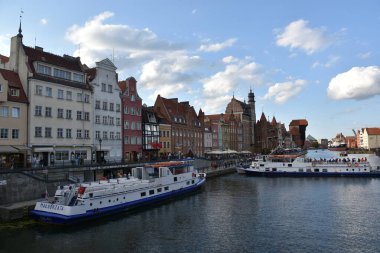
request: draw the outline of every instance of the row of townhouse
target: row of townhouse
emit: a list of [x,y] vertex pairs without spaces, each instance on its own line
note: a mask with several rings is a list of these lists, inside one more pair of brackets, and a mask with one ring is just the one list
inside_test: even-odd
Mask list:
[[132,76],[124,81],[118,81],[117,68],[108,58],[98,62],[93,69],[81,63],[80,58],[66,55],[60,56],[45,51],[40,47],[29,47],[24,45],[20,26],[19,33],[11,39],[10,57],[1,56],[0,81],[0,165],[5,167],[62,164],[113,161],[167,158],[184,155],[203,155],[203,112],[196,114],[193,107],[187,102],[178,102],[178,99],[166,99],[158,96],[154,107],[142,106],[142,100],[137,93],[137,82]]
[[358,148],[369,149],[367,150],[379,149],[380,147],[380,128],[377,128],[374,127],[370,128],[363,128],[357,131],[356,136],[356,144]]

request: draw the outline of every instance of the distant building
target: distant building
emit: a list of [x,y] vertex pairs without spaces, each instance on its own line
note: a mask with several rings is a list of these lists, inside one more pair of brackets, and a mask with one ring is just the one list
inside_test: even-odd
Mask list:
[[328,139],[318,139],[319,148],[323,149],[327,149],[328,147]]
[[156,115],[157,118],[159,123],[159,134],[160,142],[159,157],[162,159],[168,159],[170,156],[171,158],[171,145],[172,147],[171,138],[172,137],[171,130],[171,125],[163,118],[161,118]]
[[346,142],[347,148],[348,148],[352,149],[357,148],[356,136],[346,136]]
[[168,99],[158,95],[154,106],[154,110],[158,117],[163,118],[171,125],[172,136],[171,141],[171,153],[180,156],[202,156],[204,153],[204,114],[201,109],[198,114],[195,111],[193,106],[190,106],[189,102],[179,102],[177,98]]
[[368,150],[380,148],[380,128],[363,128],[362,138],[363,142],[362,147],[365,149],[370,149]]
[[28,100],[20,79],[17,73],[9,70],[0,69],[0,122],[1,120],[0,129],[0,167],[11,168],[30,166],[31,161],[30,158],[30,151],[27,145],[27,110]]
[[144,161],[157,160],[159,157],[159,151],[162,147],[160,143],[160,139],[159,135],[160,129],[158,120],[154,112],[154,108],[152,107],[142,106],[142,130],[143,128],[142,137],[142,158]]
[[304,146],[306,134],[306,129],[308,125],[308,123],[306,119],[299,119],[295,120],[292,120],[289,125],[289,131],[292,137],[292,139],[296,145],[298,147],[299,147],[303,148]]
[[213,136],[211,127],[205,127],[204,136],[204,152],[208,152],[212,151],[213,143],[213,139],[212,135]]

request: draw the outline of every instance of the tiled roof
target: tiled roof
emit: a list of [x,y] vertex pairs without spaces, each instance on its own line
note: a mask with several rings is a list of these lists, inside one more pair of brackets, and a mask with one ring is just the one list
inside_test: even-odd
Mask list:
[[122,93],[124,93],[126,88],[126,81],[119,81],[118,84],[119,88],[121,89]]
[[369,136],[370,135],[380,135],[380,128],[366,128],[366,130]]
[[9,57],[5,56],[0,54],[0,63],[7,63],[9,61]]
[[97,73],[96,68],[88,68],[90,69],[86,69],[85,71],[87,75],[87,77],[90,82],[94,80],[96,76]]
[[0,68],[0,73],[3,77],[4,79],[8,81],[8,85],[10,88],[14,88],[19,89],[20,94],[19,95],[18,97],[12,96],[8,92],[8,98],[7,96],[8,101],[10,101],[22,103],[28,103],[28,100],[19,77],[17,73],[9,70],[1,69]]
[[32,67],[33,72],[35,72],[34,68],[32,63],[35,61],[44,62],[70,70],[74,71],[83,72],[80,59],[79,57],[73,57],[65,55],[64,57],[60,56],[37,49],[31,48],[32,47],[23,46],[25,52],[28,57],[28,59],[31,69]]
[[296,120],[292,120],[290,124],[288,125],[293,126],[299,126],[303,125],[307,126],[308,125],[308,121],[305,119],[298,119]]

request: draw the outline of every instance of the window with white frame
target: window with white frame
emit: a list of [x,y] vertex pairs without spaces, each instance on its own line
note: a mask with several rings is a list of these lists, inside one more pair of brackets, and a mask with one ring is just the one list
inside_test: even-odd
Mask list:
[[111,131],[110,134],[110,139],[113,140],[114,138],[114,132]]
[[8,139],[8,129],[6,128],[1,128],[0,131],[0,139]]
[[64,99],[64,90],[58,89],[58,91],[57,98],[60,99]]
[[89,121],[90,119],[90,113],[88,112],[84,112],[84,120]]
[[100,124],[100,115],[96,115],[95,119],[95,123],[98,124]]
[[66,110],[66,119],[72,119],[72,110]]
[[46,87],[45,90],[46,90],[46,94],[44,94],[48,97],[52,97],[52,88],[50,87]]
[[20,118],[20,107],[12,107],[12,118]]
[[66,138],[72,138],[72,133],[71,129],[66,129]]
[[35,137],[42,137],[42,127],[35,127]]
[[90,101],[90,95],[88,94],[84,94],[84,101],[85,103],[89,103]]
[[109,117],[109,125],[114,125],[114,117]]
[[85,139],[89,139],[90,138],[90,134],[89,130],[84,130],[84,137]]
[[56,69],[55,67],[54,72],[54,76],[60,78],[68,80],[71,80],[71,74],[70,72],[59,69]]
[[120,107],[121,109],[120,105],[121,104],[116,104],[116,112],[120,112]]
[[3,92],[3,86],[4,85],[0,84],[0,92]]
[[50,127],[45,127],[45,137],[50,138],[52,137],[52,128]]
[[77,100],[78,102],[82,102],[83,100],[82,93],[77,93]]
[[55,160],[59,160],[62,161],[62,160],[64,161],[69,160],[69,151],[56,151],[55,154]]
[[66,100],[72,100],[72,92],[70,91],[66,91]]
[[12,139],[19,139],[19,129],[12,129]]
[[100,131],[96,131],[95,133],[95,137],[96,139],[100,139]]
[[58,108],[57,111],[57,118],[63,118],[64,112],[65,111],[61,108]]
[[120,132],[116,132],[116,134],[115,138],[118,140],[120,140]]
[[107,107],[108,103],[107,102],[103,102],[103,108],[101,109],[106,110],[107,110],[107,109],[108,105]]
[[106,84],[102,83],[101,90],[102,91],[106,91]]
[[112,93],[112,85],[108,85],[108,92],[111,93]]
[[108,116],[103,116],[103,123],[104,125],[108,125]]
[[51,75],[51,67],[45,66],[47,65],[38,64],[37,67],[37,72],[41,74],[47,75]]
[[57,138],[63,138],[63,128],[57,128]]
[[108,138],[108,136],[107,131],[103,131],[103,140],[107,140]]
[[77,120],[82,120],[82,111],[77,111]]
[[95,109],[102,109],[100,107],[100,103],[102,103],[98,100],[96,100],[95,103]]
[[40,106],[36,105],[35,108],[35,116],[42,116],[42,106]]
[[136,129],[136,124],[133,120],[131,123],[131,129],[134,130]]
[[11,88],[10,91],[10,95],[12,96],[16,96],[17,98],[20,94],[20,90],[19,89]]
[[129,114],[129,110],[128,106],[125,106],[124,109],[124,114]]
[[50,107],[45,107],[45,117],[52,117],[52,108]]
[[126,144],[130,144],[129,140],[129,136],[124,136],[124,143]]
[[120,126],[121,124],[121,119],[120,118],[116,118],[116,126]]
[[84,81],[83,82],[84,78],[84,75],[82,74],[73,73],[73,81],[79,82],[83,83]]
[[40,85],[36,85],[36,90],[35,91],[36,95],[41,95],[42,97],[43,87]]
[[124,129],[129,129],[129,121],[124,121]]
[[109,109],[110,111],[114,111],[114,103],[110,103],[109,105]]
[[6,106],[1,106],[0,109],[0,117],[8,117],[9,115],[9,108]]
[[82,139],[82,130],[81,129],[77,129],[77,139]]

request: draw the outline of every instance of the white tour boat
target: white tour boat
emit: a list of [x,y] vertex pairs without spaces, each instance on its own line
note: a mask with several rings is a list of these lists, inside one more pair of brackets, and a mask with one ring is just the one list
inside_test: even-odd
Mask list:
[[251,176],[268,176],[313,177],[339,177],[343,176],[348,177],[380,177],[380,168],[377,166],[376,168],[371,166],[367,159],[352,158],[352,159],[347,158],[323,159],[316,160],[316,159],[307,158],[304,153],[294,154],[288,154],[271,154],[262,158],[257,161],[252,162],[249,168],[244,169],[245,174]]
[[68,224],[96,218],[118,212],[130,210],[132,208],[159,201],[194,191],[201,187],[205,182],[205,174],[200,173],[196,174],[191,161],[173,161],[147,165],[144,167],[137,167],[132,169],[132,175],[116,179],[102,180],[74,185],[59,186],[52,202],[45,201],[37,202],[32,214],[37,219],[44,222],[59,224]]

